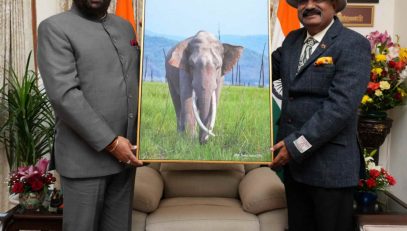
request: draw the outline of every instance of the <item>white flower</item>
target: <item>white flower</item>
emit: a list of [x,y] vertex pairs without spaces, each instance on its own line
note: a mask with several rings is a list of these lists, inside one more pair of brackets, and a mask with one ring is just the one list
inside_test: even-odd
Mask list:
[[373,157],[369,156],[367,157],[365,157],[365,161],[366,163],[371,162],[372,162],[374,161]]
[[366,166],[368,170],[374,169],[380,171],[382,167],[378,165],[375,164],[373,157],[367,157],[365,158],[366,164],[368,166]]
[[392,60],[399,57],[400,48],[397,46],[392,46],[388,48],[387,60]]
[[380,85],[380,89],[383,90],[387,90],[391,88],[391,86],[388,81],[380,81],[379,83]]
[[397,85],[397,86],[404,82],[405,78],[406,80],[407,74],[407,68],[404,68],[402,72],[400,73],[399,78]]
[[373,162],[368,162],[367,165],[367,169],[372,170],[370,169],[375,169],[376,167],[375,163]]

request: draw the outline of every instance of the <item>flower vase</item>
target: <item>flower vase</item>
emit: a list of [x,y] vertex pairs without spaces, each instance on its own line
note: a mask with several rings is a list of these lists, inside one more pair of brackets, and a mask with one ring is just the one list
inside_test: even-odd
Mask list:
[[355,199],[357,206],[360,210],[371,210],[368,208],[373,208],[376,203],[378,197],[376,192],[372,191],[357,191],[355,195]]
[[[389,133],[392,125],[392,119],[388,118],[386,112],[382,111],[371,111],[367,112],[359,113],[358,128],[358,138],[361,146],[369,152],[373,150],[379,149],[379,147],[383,144],[386,137]],[[375,163],[378,164],[378,155],[375,155]]]
[[19,202],[20,206],[24,209],[30,210],[34,210],[39,209],[42,204],[45,197],[45,196],[43,191],[38,191],[36,192],[24,192],[19,194]]

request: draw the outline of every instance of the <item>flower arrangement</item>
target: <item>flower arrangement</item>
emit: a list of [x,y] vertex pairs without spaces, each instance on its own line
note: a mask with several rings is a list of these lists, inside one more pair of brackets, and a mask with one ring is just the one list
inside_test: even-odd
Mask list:
[[360,107],[363,112],[385,111],[401,104],[406,96],[407,96],[405,86],[402,85],[407,76],[407,71],[406,67],[407,61],[407,48],[401,48],[398,42],[398,37],[396,42],[393,42],[391,36],[389,36],[387,32],[383,33],[376,31],[369,34],[367,37],[371,45],[372,53],[370,80],[366,92],[362,99]]
[[42,191],[46,193],[49,185],[53,184],[56,180],[52,173],[48,172],[47,173],[47,169],[49,161],[47,159],[41,158],[34,167],[33,165],[20,167],[16,170],[10,173],[10,178],[8,184],[10,193],[13,194],[35,192],[40,192]]
[[374,161],[373,157],[377,152],[377,150],[373,150],[371,153],[367,153],[366,149],[365,148],[364,154],[366,166],[366,179],[361,179],[359,180],[358,189],[360,191],[369,191],[374,192],[379,191],[383,191],[387,189],[387,187],[392,186],[396,184],[396,181],[393,176],[388,173],[385,169],[380,166],[377,166]]

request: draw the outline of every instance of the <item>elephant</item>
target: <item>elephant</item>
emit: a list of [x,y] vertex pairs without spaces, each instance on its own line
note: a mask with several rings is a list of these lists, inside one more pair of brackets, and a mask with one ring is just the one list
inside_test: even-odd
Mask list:
[[239,59],[243,51],[243,47],[222,43],[211,33],[200,30],[197,34],[180,42],[170,49],[166,57],[165,62],[166,77],[176,114],[178,132],[185,133],[190,137],[198,137],[197,133],[196,124],[199,124],[199,141],[201,144],[206,143],[210,136],[215,136],[213,130],[215,123],[217,107],[219,100],[221,91],[224,81],[224,75],[230,71]]

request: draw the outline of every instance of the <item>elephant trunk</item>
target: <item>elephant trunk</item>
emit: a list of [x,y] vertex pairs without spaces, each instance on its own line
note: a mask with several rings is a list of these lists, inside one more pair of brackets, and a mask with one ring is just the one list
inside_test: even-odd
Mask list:
[[215,124],[217,103],[216,94],[214,90],[209,97],[196,97],[195,91],[193,91],[193,112],[196,120],[200,128],[199,138],[201,143],[205,143],[208,140],[209,136],[215,136],[212,130],[213,130]]

